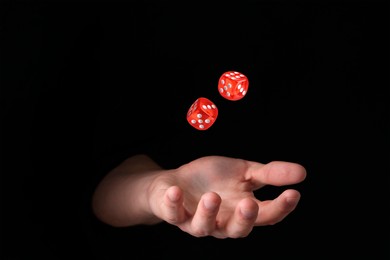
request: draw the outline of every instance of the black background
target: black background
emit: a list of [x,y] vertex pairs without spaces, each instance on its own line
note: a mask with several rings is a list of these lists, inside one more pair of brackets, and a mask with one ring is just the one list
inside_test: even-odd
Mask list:
[[[1,211],[2,259],[75,259],[143,259],[151,257],[187,258],[198,257],[205,259],[228,257],[282,259],[288,257],[306,259],[327,259],[334,257],[385,259],[389,258],[389,89],[389,3],[377,1],[239,1],[235,2],[163,1],[3,1],[1,5],[1,92],[2,166],[1,177],[2,207]],[[166,224],[149,227],[111,228],[97,221],[90,212],[90,197],[95,186],[104,174],[127,156],[145,151],[164,167],[173,168],[200,156],[216,154],[265,162],[283,160],[300,163],[306,167],[308,175],[304,182],[295,186],[303,195],[296,210],[282,222],[272,226],[255,228],[251,235],[243,239],[194,238]],[[194,130],[185,120],[186,112],[193,101],[201,95],[214,101],[219,109],[219,116],[215,124],[207,131]],[[240,71],[249,78],[248,96],[239,101],[227,101],[218,94],[217,85],[219,75],[228,70]],[[273,198],[284,188],[267,187],[255,193],[261,198]]]

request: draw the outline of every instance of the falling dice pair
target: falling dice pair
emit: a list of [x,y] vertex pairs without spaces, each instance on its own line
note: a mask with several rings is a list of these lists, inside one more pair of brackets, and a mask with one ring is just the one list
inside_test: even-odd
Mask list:
[[[203,97],[200,97],[192,104],[187,113],[187,121],[195,128],[199,130],[206,130],[212,126],[216,119],[218,115],[218,109],[214,103],[208,99]],[[236,101],[242,99],[246,95],[248,88],[249,83],[247,77],[241,73],[234,71],[228,71],[223,74],[219,79],[218,86],[218,90],[222,97],[232,101]]]

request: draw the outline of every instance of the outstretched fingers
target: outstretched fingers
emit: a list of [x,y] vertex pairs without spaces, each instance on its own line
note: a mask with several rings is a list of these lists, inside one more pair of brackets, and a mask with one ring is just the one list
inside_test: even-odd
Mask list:
[[210,192],[203,194],[199,202],[191,223],[191,228],[193,236],[202,237],[207,236],[212,234],[216,228],[216,220],[219,210],[221,203],[221,197],[217,194],[213,192]]
[[237,205],[231,217],[227,223],[217,223],[217,215],[224,213],[219,212],[222,200],[219,195],[213,192],[209,192],[204,194],[199,202],[196,212],[191,223],[191,234],[197,237],[212,236],[219,238],[236,238],[245,237],[249,235],[253,228],[259,212],[259,207],[256,201],[250,198],[242,199]]
[[171,224],[175,225],[185,221],[186,216],[185,215],[185,209],[183,205],[183,199],[184,201],[183,192],[179,187],[175,186],[170,186],[166,191],[164,195],[163,204],[163,217],[165,221]]
[[249,198],[247,198],[242,200],[238,203],[233,216],[228,223],[226,230],[226,234],[228,237],[235,238],[245,237],[249,235],[252,230],[258,215],[259,209],[257,202]]
[[259,203],[259,213],[256,222],[255,226],[273,225],[281,221],[291,213],[297,206],[300,199],[300,194],[297,190],[289,189],[280,194],[276,199],[263,201]]

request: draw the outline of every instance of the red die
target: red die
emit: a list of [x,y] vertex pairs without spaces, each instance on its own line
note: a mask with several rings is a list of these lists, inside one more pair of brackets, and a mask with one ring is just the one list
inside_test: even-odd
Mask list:
[[225,98],[229,100],[235,101],[240,99],[244,97],[246,94],[248,90],[249,83],[247,77],[241,73],[234,71],[228,71],[223,74],[220,78],[218,84],[218,89],[220,94]]
[[200,97],[192,104],[188,111],[187,116],[187,120],[191,126],[192,125],[195,128],[199,130],[207,130],[215,121],[218,115],[218,110],[216,106],[213,102],[206,98],[202,97]]

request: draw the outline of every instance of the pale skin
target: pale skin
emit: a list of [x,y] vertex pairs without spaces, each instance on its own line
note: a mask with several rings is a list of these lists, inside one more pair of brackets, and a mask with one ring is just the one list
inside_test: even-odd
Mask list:
[[268,185],[278,186],[291,185],[302,182],[306,177],[306,169],[301,165],[296,163],[280,161],[275,161],[264,164],[257,162],[234,158],[219,156],[207,156],[194,160],[175,169],[163,169],[147,155],[141,154],[128,158],[106,175],[97,187],[94,194],[92,204],[94,213],[102,222],[115,227],[125,227],[137,225],[152,225],[165,221],[196,237],[211,236],[217,238],[237,238],[249,236],[254,227],[276,224],[288,216],[297,206],[301,196],[299,191],[294,189],[286,189],[273,199],[261,201],[255,197],[254,191]]

